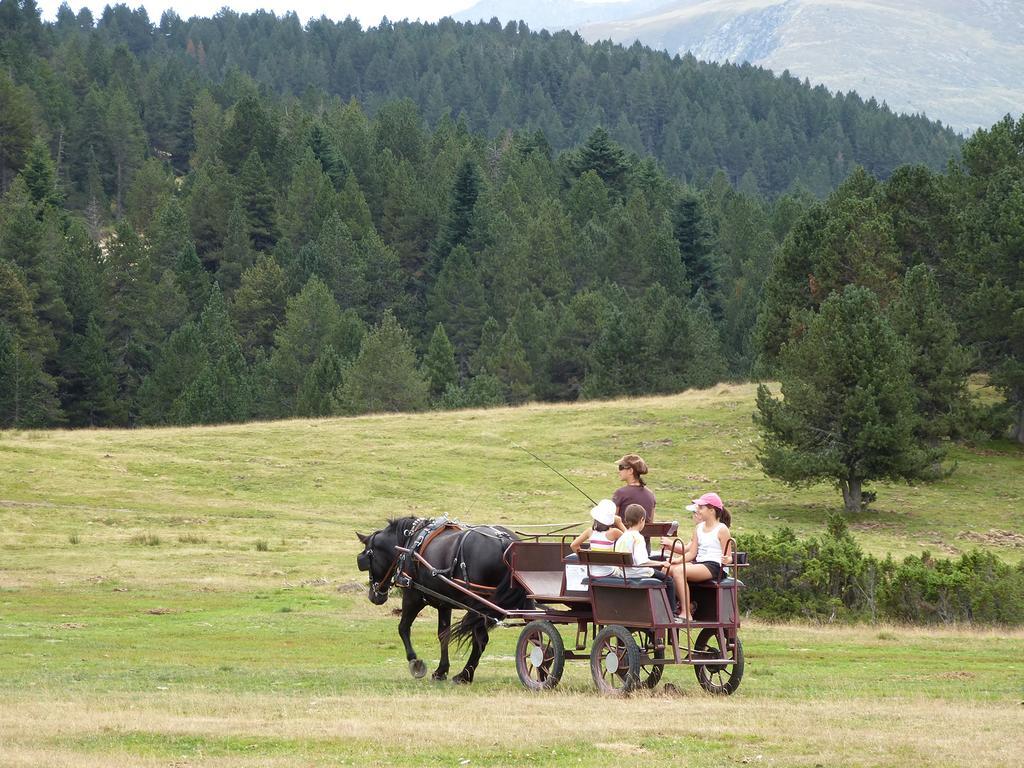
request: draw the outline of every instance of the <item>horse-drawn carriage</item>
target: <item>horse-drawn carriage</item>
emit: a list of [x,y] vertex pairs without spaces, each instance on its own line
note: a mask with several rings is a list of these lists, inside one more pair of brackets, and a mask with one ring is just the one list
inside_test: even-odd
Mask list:
[[[744,667],[738,599],[741,582],[725,570],[717,580],[689,584],[691,600],[696,604],[692,621],[675,619],[661,579],[626,577],[624,567],[632,565],[629,554],[583,550],[572,554],[569,544],[573,537],[550,534],[519,536],[499,527],[461,527],[446,520],[432,521],[406,517],[367,537],[359,536],[365,546],[358,567],[370,573],[370,601],[380,604],[393,583],[404,588],[403,613],[399,628],[414,676],[422,676],[427,671],[413,650],[408,635],[414,617],[427,604],[438,608],[438,636],[442,646],[441,662],[433,677],[442,680],[448,672],[447,647],[452,607],[468,611],[454,634],[472,638],[473,647],[466,668],[454,679],[470,683],[491,625],[523,626],[516,645],[515,660],[519,680],[530,690],[552,689],[559,683],[567,660],[588,660],[594,683],[603,694],[624,694],[639,688],[653,688],[661,679],[666,665],[692,665],[700,686],[712,694],[732,694],[740,684]],[[648,535],[662,537],[663,555],[676,543],[676,523],[651,523],[643,531]],[[744,553],[737,553],[731,538],[725,551],[733,575],[747,563]],[[614,566],[618,575],[592,576],[595,566]],[[568,649],[560,628],[572,628],[575,638]]]

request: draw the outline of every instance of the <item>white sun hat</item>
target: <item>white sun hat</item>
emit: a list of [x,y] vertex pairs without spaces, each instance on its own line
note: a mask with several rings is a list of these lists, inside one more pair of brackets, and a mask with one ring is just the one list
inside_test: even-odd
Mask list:
[[591,516],[595,521],[607,526],[613,525],[617,508],[615,503],[609,499],[604,499],[591,509]]

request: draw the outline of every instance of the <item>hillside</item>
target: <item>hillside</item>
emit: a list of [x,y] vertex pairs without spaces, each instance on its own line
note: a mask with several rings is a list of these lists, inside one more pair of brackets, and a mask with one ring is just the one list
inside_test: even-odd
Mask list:
[[[753,465],[750,387],[720,387],[671,397],[570,405],[180,429],[0,432],[0,634],[0,739],[5,763],[22,766],[74,765],[89,768],[363,765],[367,766],[581,764],[593,761],[594,744],[580,738],[580,722],[599,722],[613,704],[595,694],[586,662],[572,662],[556,693],[537,695],[521,688],[512,662],[519,626],[496,627],[471,688],[411,679],[396,628],[396,595],[382,608],[367,602],[365,576],[356,570],[357,531],[372,531],[391,515],[448,513],[465,521],[531,524],[584,520],[589,502],[512,444],[528,445],[593,495],[606,495],[615,486],[614,460],[634,447],[650,459],[661,516],[670,517],[698,490],[717,487],[734,509],[737,534],[789,525],[815,532],[837,495],[825,489],[791,492],[760,476]],[[657,708],[658,718],[607,724],[599,748],[612,754],[642,754],[646,763],[820,765],[825,755],[833,764],[877,768],[908,760],[927,768],[946,766],[949,754],[970,751],[973,766],[1008,766],[1024,747],[1019,727],[1019,671],[1024,632],[1003,628],[783,625],[762,623],[744,616],[741,634],[748,660],[742,687],[728,700],[702,695],[689,668],[673,666],[664,675],[675,687],[637,696],[627,707]],[[955,453],[961,465],[954,477],[933,488],[880,487],[878,507],[853,523],[857,538],[874,551],[905,552],[972,545],[991,528],[1022,530],[1023,455],[1002,445]],[[414,646],[431,667],[438,657],[433,610],[413,624]],[[1021,548],[999,547],[1000,555],[1020,558]]]
[[[371,529],[389,518],[406,514],[450,516],[472,522],[523,525],[585,521],[590,504],[577,491],[515,446],[520,444],[541,455],[594,498],[608,497],[617,485],[614,463],[624,452],[637,451],[651,464],[650,484],[659,497],[658,516],[684,520],[683,506],[699,492],[716,488],[733,510],[737,535],[788,526],[805,535],[822,532],[826,514],[842,507],[837,491],[823,486],[794,491],[762,476],[756,462],[756,434],[752,424],[753,386],[724,386],[669,397],[486,410],[320,420],[301,420],[227,427],[118,431],[0,432],[5,471],[0,478],[0,511],[7,562],[2,587],[14,587],[42,566],[51,580],[83,577],[99,555],[115,562],[132,547],[132,537],[156,536],[168,546],[152,549],[167,577],[194,581],[230,579],[251,567],[235,554],[260,539],[286,546],[308,569],[347,573],[354,577],[355,530]],[[954,449],[957,471],[946,481],[930,486],[877,485],[878,503],[849,522],[857,538],[869,551],[899,556],[927,549],[944,556],[982,546],[1013,562],[1024,556],[1019,535],[998,532],[1024,531],[1024,455],[1017,449],[994,445],[984,449]],[[183,547],[175,541],[181,536],[201,537],[203,543]],[[73,533],[81,538],[79,546],[67,543]]]
[[[938,171],[959,152],[959,137],[928,120],[898,116],[860,99],[813,90],[794,78],[779,78],[755,68],[701,64],[692,59],[673,59],[655,51],[584,42],[578,35],[538,33],[515,25],[400,22],[363,30],[357,21],[313,20],[303,28],[295,16],[279,18],[265,12],[184,19],[171,12],[156,23],[119,5],[98,17],[61,13],[53,24],[43,24],[32,7],[0,24],[0,56],[18,84],[28,85],[55,152],[62,127],[72,152],[95,138],[87,128],[77,126],[73,114],[95,108],[81,104],[89,88],[126,87],[154,149],[170,155],[181,170],[193,145],[184,133],[201,88],[212,88],[224,108],[249,89],[245,79],[316,112],[329,107],[333,99],[358,99],[372,115],[386,102],[410,97],[430,126],[448,115],[464,122],[471,131],[494,137],[516,130],[543,131],[547,143],[557,151],[581,143],[597,125],[604,125],[629,150],[656,157],[674,177],[704,183],[721,167],[737,183],[749,170],[762,191],[776,196],[797,182],[818,195],[828,194],[858,163],[883,178],[901,163],[922,163]],[[62,86],[47,85],[53,76]]]
[[[966,134],[991,124],[1008,113],[1019,114],[1024,76],[1024,7],[1009,0],[972,0],[968,2],[883,0],[869,3],[816,0],[681,0],[660,3],[654,10],[646,3],[616,3],[603,10],[590,3],[576,3],[577,10],[550,28],[576,28],[587,40],[610,40],[627,45],[635,40],[670,53],[691,53],[700,60],[746,62],[780,73],[784,71],[841,92],[855,91],[864,98],[884,102],[897,112],[926,114]],[[460,18],[504,18],[502,5],[485,1],[461,14]],[[525,8],[517,17],[541,26],[554,20]]]

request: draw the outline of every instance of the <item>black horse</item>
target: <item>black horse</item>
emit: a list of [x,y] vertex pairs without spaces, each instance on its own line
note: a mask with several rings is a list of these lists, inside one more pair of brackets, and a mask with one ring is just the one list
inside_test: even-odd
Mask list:
[[[426,665],[416,655],[411,643],[410,630],[416,616],[428,605],[438,609],[437,633],[441,649],[440,663],[431,677],[435,680],[444,680],[449,672],[448,639],[471,640],[471,652],[463,670],[452,679],[456,683],[471,683],[477,666],[488,641],[488,632],[501,615],[440,579],[438,573],[464,586],[504,610],[530,606],[525,592],[512,577],[504,556],[515,537],[508,529],[488,526],[444,527],[431,536],[428,531],[435,524],[429,519],[405,517],[390,521],[386,527],[367,536],[356,533],[365,548],[356,559],[360,570],[369,572],[369,600],[376,605],[384,604],[393,585],[402,588],[403,594],[399,634],[404,644],[411,674],[418,679],[426,674]],[[411,556],[401,557],[396,547],[409,548],[422,540],[419,553],[433,566],[428,568]],[[452,607],[470,608],[456,627],[451,629]]]

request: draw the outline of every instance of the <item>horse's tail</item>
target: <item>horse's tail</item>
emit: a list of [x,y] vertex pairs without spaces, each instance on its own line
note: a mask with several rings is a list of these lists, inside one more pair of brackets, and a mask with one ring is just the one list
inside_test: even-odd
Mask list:
[[[482,639],[496,623],[503,617],[494,611],[469,599],[466,604],[475,609],[466,612],[459,622],[450,629],[450,636],[460,647],[473,638]],[[511,609],[532,607],[532,602],[527,596],[526,592],[513,577],[511,570],[506,570],[505,574],[495,589],[494,595],[488,597],[489,601],[502,608]]]

